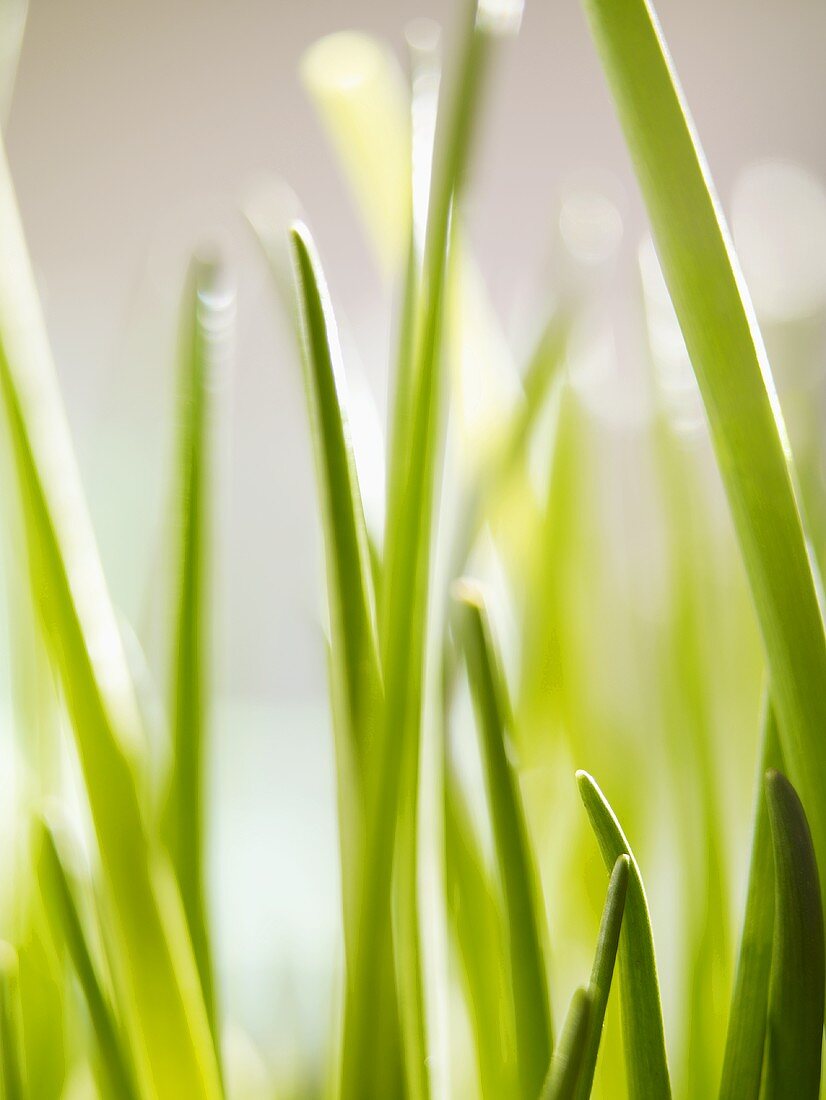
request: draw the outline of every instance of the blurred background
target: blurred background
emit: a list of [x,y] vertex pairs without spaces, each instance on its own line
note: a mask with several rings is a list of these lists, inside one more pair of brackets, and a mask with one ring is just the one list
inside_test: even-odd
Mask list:
[[[425,15],[450,28],[460,5],[430,0],[147,1],[130,5],[91,0],[33,0],[6,133],[11,165],[92,514],[113,596],[156,668],[166,660],[161,610],[168,591],[162,566],[170,512],[168,472],[173,448],[177,298],[190,252],[206,244],[226,253],[238,288],[237,336],[232,361],[219,383],[220,482],[213,785],[212,889],[224,986],[235,1018],[277,1057],[324,1046],[331,1031],[339,929],[334,783],[326,700],[317,509],[301,381],[291,335],[238,207],[264,175],[278,174],[296,190],[317,240],[343,327],[347,363],[360,361],[383,423],[394,300],[370,253],[359,215],[297,73],[303,52],[320,36],[350,27],[386,37],[405,65],[404,28]],[[521,34],[501,53],[465,211],[470,239],[496,313],[516,355],[524,353],[526,324],[573,267],[587,283],[596,324],[609,324],[615,355],[579,375],[580,405],[629,470],[650,408],[628,369],[641,325],[639,250],[646,226],[622,140],[578,3],[528,1]],[[826,7],[811,0],[661,0],[658,9],[761,316],[806,477],[821,477],[823,319],[826,302],[826,151],[820,109],[826,101]],[[660,532],[645,502],[644,480],[632,472],[624,497],[609,492],[592,540],[613,539],[636,608],[656,617]],[[753,632],[727,639],[745,651],[717,656],[741,669],[754,718],[759,667]],[[747,806],[754,762],[744,760],[734,807]],[[722,541],[729,537],[722,506],[714,495]],[[742,854],[747,819],[733,834]],[[745,596],[732,580],[739,612]]]

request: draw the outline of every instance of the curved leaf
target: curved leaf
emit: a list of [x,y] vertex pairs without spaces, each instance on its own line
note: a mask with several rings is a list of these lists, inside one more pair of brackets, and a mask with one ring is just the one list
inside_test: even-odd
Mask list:
[[[376,629],[373,578],[362,502],[349,431],[346,386],[333,313],[321,267],[307,228],[298,223],[292,226],[290,237],[297,290],[305,380],[324,530],[330,624],[330,674],[336,744],[345,937],[349,984],[357,968],[357,900],[363,866],[364,820],[363,800],[375,768],[375,739],[382,712],[382,682]],[[360,1088],[365,1096],[399,1089],[400,1044],[397,1000],[394,984],[392,943],[389,938],[376,946],[378,964],[369,1002],[380,1002],[378,1040],[372,1058],[363,1064]],[[345,1001],[345,1033],[352,1025],[352,1012],[367,1011],[368,1003],[357,1003],[348,995]],[[384,912],[384,925],[390,922],[389,895]]]
[[343,685],[359,772],[363,774],[363,760],[375,720],[381,686],[375,620],[375,604],[364,516],[349,431],[346,388],[332,308],[320,265],[308,230],[298,222],[290,229],[296,281],[298,287],[307,394],[324,520],[333,654],[341,654]]
[[826,738],[826,635],[813,571],[795,495],[786,432],[762,339],[703,155],[658,24],[648,0],[583,0],[625,133],[648,211],[663,271],[706,408],[711,434],[753,597],[768,663],[784,758],[807,809],[820,861],[826,860]]
[[624,834],[610,806],[594,780],[588,773],[579,770],[577,777],[580,793],[597,839],[607,868],[612,868],[621,855],[628,855],[630,863],[629,879],[620,946],[621,992],[622,1018],[628,1089],[631,1100],[668,1100],[671,1094],[654,946],[648,907],[640,872]]
[[543,941],[545,923],[540,890],[516,774],[508,757],[511,720],[503,675],[494,645],[488,619],[479,587],[467,580],[456,583],[455,594],[461,605],[461,642],[467,663],[468,675],[477,716],[499,874],[502,882],[507,923],[515,1017],[518,1069],[524,1097],[536,1096],[548,1070],[552,1047],[551,1015]]

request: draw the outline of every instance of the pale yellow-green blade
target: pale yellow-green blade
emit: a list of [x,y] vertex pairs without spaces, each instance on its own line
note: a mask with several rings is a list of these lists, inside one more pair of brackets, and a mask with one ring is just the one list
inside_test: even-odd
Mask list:
[[26,516],[28,551],[41,619],[71,718],[109,895],[116,916],[124,970],[133,1003],[132,1016],[145,1057],[147,1077],[156,1096],[165,1100],[184,1095],[212,1098],[218,1094],[217,1068],[203,1001],[192,979],[195,972],[190,943],[176,928],[174,948],[167,921],[176,919],[174,893],[158,898],[153,856],[144,822],[136,759],[143,747],[134,694],[84,502],[5,157],[0,150],[0,388],[5,425],[15,459],[17,485]]

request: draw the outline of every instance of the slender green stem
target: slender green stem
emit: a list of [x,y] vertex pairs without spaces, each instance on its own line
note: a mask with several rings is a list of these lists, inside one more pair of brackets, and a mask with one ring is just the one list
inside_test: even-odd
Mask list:
[[588,991],[580,988],[575,991],[569,1007],[541,1094],[540,1100],[572,1100],[577,1094],[578,1085],[581,1079],[593,1008],[592,997]]
[[575,1093],[577,1100],[588,1100],[592,1088],[616,958],[618,950],[630,875],[630,857],[622,854],[617,860],[611,873],[588,990],[591,1002],[587,1037],[582,1058],[582,1068],[578,1077]]
[[537,1095],[548,1070],[553,1044],[550,1003],[544,949],[545,921],[540,888],[516,773],[509,759],[512,722],[501,666],[494,646],[488,618],[478,587],[464,580],[455,588],[462,609],[461,636],[477,717],[499,873],[502,881],[507,924],[515,1016],[517,1058],[522,1094],[527,1100]]
[[746,903],[726,1041],[719,1100],[758,1100],[763,1066],[774,921],[774,875],[770,828],[764,780],[767,771],[781,769],[782,761],[774,713],[767,698],[764,707],[758,775],[754,800],[752,845]]
[[581,796],[599,844],[607,868],[612,868],[622,854],[630,859],[630,874],[620,946],[622,1020],[628,1089],[631,1100],[670,1100],[671,1088],[667,1061],[659,986],[650,917],[641,875],[627,840],[608,802],[591,776],[581,770],[577,776]]

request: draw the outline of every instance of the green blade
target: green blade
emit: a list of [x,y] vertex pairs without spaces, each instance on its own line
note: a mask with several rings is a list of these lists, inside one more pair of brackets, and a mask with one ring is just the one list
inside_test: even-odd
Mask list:
[[771,770],[766,775],[766,791],[774,857],[775,883],[775,913],[764,1073],[761,1097],[765,1100],[779,1100],[793,1096],[803,1100],[817,1100],[820,1088],[825,982],[823,910],[814,848],[804,809],[793,787],[781,773]]
[[409,443],[406,462],[398,473],[398,490],[388,502],[380,637],[386,701],[375,766],[367,799],[365,872],[360,891],[356,963],[349,976],[342,1063],[341,1091],[343,1100],[364,1100],[362,1082],[372,1060],[373,1012],[371,1000],[388,930],[386,915],[395,866],[396,883],[404,901],[396,948],[408,1088],[414,1100],[430,1095],[416,897],[418,836],[416,813],[429,580],[438,447],[440,439],[441,340],[450,215],[455,196],[465,175],[491,43],[508,19],[495,26],[487,2],[470,4],[468,30],[459,55],[454,81],[440,103],[436,159],[433,170],[422,278],[413,330],[408,420],[399,429]]
[[45,822],[39,822],[36,848],[38,855],[38,875],[47,905],[48,916],[60,938],[65,943],[86,1002],[112,1100],[137,1100],[138,1094],[130,1061],[123,1043],[120,1026],[108,998],[104,992],[88,944],[83,925],[53,832]]
[[639,869],[623,832],[610,806],[593,778],[582,770],[576,774],[580,793],[607,868],[611,868],[623,853],[630,858],[630,872],[620,946],[622,1021],[629,1097],[633,1100],[668,1100],[671,1094],[654,946],[647,901]]
[[487,614],[478,586],[464,580],[455,586],[462,608],[461,637],[479,729],[498,868],[501,877],[507,921],[516,1032],[517,1062],[524,1097],[537,1097],[547,1072],[552,1049],[552,1028],[546,964],[543,946],[545,921],[540,890],[516,773],[508,757],[511,732],[510,706],[505,693],[504,679],[492,637]]
[[481,1093],[484,1100],[500,1100],[516,1095],[514,1024],[508,972],[506,967],[507,935],[500,902],[483,859],[454,769],[448,760],[445,765],[445,867],[447,902],[451,933],[460,957],[469,1014],[475,1043]]
[[65,695],[99,847],[107,891],[112,902],[134,1020],[145,1056],[146,1074],[159,1098],[219,1095],[216,1062],[203,1001],[198,990],[191,947],[178,925],[180,902],[174,890],[159,893],[159,863],[149,848],[134,761],[143,744],[133,690],[83,498],[5,157],[0,148],[0,375],[0,394],[24,515],[33,589],[49,651]]
[[572,1100],[577,1094],[582,1075],[585,1055],[593,1010],[592,994],[581,988],[576,990],[571,1000],[541,1094],[540,1100]]
[[24,1076],[24,1059],[19,980],[19,970],[17,954],[11,945],[0,941],[0,1073],[4,1100],[24,1100],[29,1095]]
[[177,520],[180,526],[177,617],[172,660],[172,734],[174,747],[166,817],[169,847],[182,899],[216,1051],[220,1052],[214,972],[206,909],[204,871],[204,817],[205,754],[207,749],[210,633],[208,597],[210,561],[211,427],[210,394],[215,386],[215,374],[222,368],[232,324],[234,299],[219,264],[194,260],[184,295],[180,394],[181,426]]
[[582,1066],[573,1095],[579,1100],[586,1100],[590,1095],[595,1073],[604,1022],[620,938],[630,875],[631,863],[629,855],[620,855],[615,863],[610,879],[600,927],[594,961],[588,989],[591,1005],[586,1043],[582,1057]]
[[349,430],[346,387],[329,296],[308,230],[296,224],[290,234],[299,305],[305,381],[324,530],[331,643],[331,686],[337,722],[337,766],[342,838],[343,880],[345,887],[345,930],[348,951],[354,950],[354,913],[362,812],[361,799],[370,765],[370,751],[381,715],[382,689],[375,616],[375,599],[364,515]]
[[583,0],[608,78],[645,199],[663,271],[702,394],[719,465],[749,581],[768,662],[784,758],[807,811],[820,861],[826,860],[826,738],[826,637],[812,569],[796,500],[786,433],[762,340],[701,149],[687,111],[657,21],[647,0]]
[[764,784],[765,773],[782,765],[775,718],[771,706],[766,702],[754,813],[754,822],[747,896],[726,1043],[719,1098],[723,1100],[759,1100],[766,1030],[774,921],[774,876],[768,808]]
[[[381,719],[382,681],[376,632],[374,587],[361,496],[350,439],[346,389],[333,314],[321,268],[306,227],[294,225],[290,237],[298,299],[304,371],[324,529],[330,628],[330,675],[336,743],[345,943],[349,974],[356,965],[356,907],[363,864],[363,796],[372,773],[376,730]],[[400,1041],[391,941],[381,943],[373,994],[382,1005],[374,1031],[375,1049],[360,1081],[365,1095],[382,1095],[399,1089]],[[352,1012],[364,1009],[345,998],[345,1032]],[[388,898],[384,924],[391,918]]]
[[333,653],[342,660],[341,674],[358,774],[363,777],[366,767],[367,752],[375,733],[376,712],[381,700],[381,683],[375,621],[375,601],[363,509],[349,434],[346,388],[332,309],[321,268],[307,228],[297,223],[291,231],[295,276],[298,287],[306,384],[324,521]]

